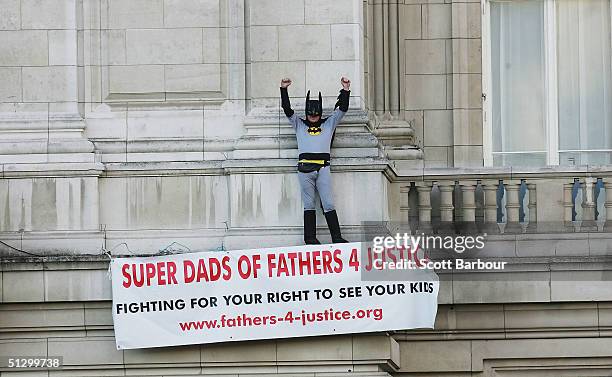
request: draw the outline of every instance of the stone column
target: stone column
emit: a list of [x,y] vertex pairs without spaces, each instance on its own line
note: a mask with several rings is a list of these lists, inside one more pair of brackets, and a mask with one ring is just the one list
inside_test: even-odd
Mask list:
[[372,14],[371,38],[367,38],[369,42],[368,50],[371,73],[369,79],[372,89],[371,94],[374,98],[370,102],[374,107],[372,112],[374,125],[373,132],[385,147],[386,156],[394,160],[409,160],[422,158],[422,154],[414,145],[414,130],[401,114],[402,107],[403,73],[402,62],[403,44],[401,27],[403,20],[399,19],[404,16],[402,6],[396,1],[385,1],[372,2],[368,4],[367,11]]
[[374,53],[374,59],[371,60],[374,71],[374,83],[375,113],[381,116],[384,114],[385,108],[385,61],[384,57],[385,53],[384,46],[384,36],[385,32],[384,28],[385,24],[384,19],[384,12],[383,8],[387,5],[381,2],[377,2],[370,7],[373,12],[373,43],[372,50]]
[[572,222],[572,209],[573,211],[572,195],[573,183],[564,183],[563,186],[563,196],[564,218],[564,222]]
[[499,181],[495,180],[486,180],[482,182],[485,198],[485,212],[484,210],[485,222],[488,224],[497,224],[497,193]]
[[612,223],[612,181],[608,181],[608,178],[604,183],[605,192],[606,196],[605,206],[606,212],[606,221],[608,224]]
[[519,221],[519,211],[520,207],[519,198],[519,194],[521,182],[517,180],[508,180],[503,182],[506,184],[507,199],[506,203],[507,217],[508,223],[517,224]]
[[419,224],[422,229],[428,229],[431,225],[431,198],[432,182],[420,182],[416,184],[418,194],[419,212]]
[[527,187],[529,192],[529,201],[528,205],[529,209],[529,224],[533,224],[537,223],[537,201],[536,184],[534,183],[527,183]]
[[477,183],[476,181],[460,181],[461,188],[463,201],[462,206],[462,221],[466,223],[475,223],[475,212],[476,208],[475,197],[475,191]]
[[596,204],[594,200],[594,183],[596,179],[592,177],[586,177],[583,184],[583,196],[584,200],[582,204],[583,212],[583,221],[595,221],[595,208]]
[[398,4],[397,0],[390,0],[388,6],[388,12],[389,58],[389,101],[388,109],[393,118],[399,118],[399,112],[401,108],[400,101],[400,72],[399,65],[400,61],[399,56],[399,51],[400,47],[399,40],[399,30],[398,26],[399,20]]
[[402,186],[400,189],[400,220],[403,227],[409,228],[409,221],[410,211],[409,196],[410,186]]
[[454,209],[452,197],[455,185],[455,181],[442,181],[437,183],[440,190],[440,208],[441,222],[446,223],[453,223],[453,213]]
[[599,229],[600,231],[605,228],[609,228],[612,223],[612,182],[608,181],[609,177],[605,177],[603,180],[603,186],[605,194],[604,207],[605,216],[600,213],[599,224]]

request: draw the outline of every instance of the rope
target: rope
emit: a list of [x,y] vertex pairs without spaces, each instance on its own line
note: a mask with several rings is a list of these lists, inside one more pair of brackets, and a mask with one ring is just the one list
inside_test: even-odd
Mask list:
[[37,257],[44,257],[44,256],[30,252],[14,247],[2,241],[0,241],[0,245],[3,245],[14,251],[25,254],[30,256]]

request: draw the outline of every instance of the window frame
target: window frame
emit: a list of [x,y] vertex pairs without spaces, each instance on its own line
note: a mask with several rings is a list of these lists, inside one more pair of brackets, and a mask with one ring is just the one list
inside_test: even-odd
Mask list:
[[[545,18],[544,23],[545,45],[545,80],[544,84],[546,92],[545,126],[546,132],[546,165],[558,166],[560,162],[559,137],[558,108],[558,82],[556,16],[556,8],[557,0],[498,0],[501,1],[544,1],[544,12]],[[509,154],[518,152],[493,152],[493,126],[491,121],[492,105],[490,98],[492,87],[491,34],[490,4],[496,0],[481,0],[481,15],[482,75],[483,103],[482,115],[483,133],[483,158],[485,167],[493,167],[493,154]],[[610,1],[609,8],[611,25],[612,23],[612,1]],[[612,36],[610,40],[612,46]]]

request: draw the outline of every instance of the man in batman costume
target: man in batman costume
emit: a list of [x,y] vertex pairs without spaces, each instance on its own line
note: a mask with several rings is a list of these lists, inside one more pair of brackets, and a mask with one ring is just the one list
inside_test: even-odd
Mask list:
[[311,100],[309,90],[306,100],[306,119],[299,118],[291,108],[287,87],[292,83],[289,78],[282,79],[280,88],[282,108],[289,121],[295,130],[299,150],[298,173],[304,210],[304,240],[306,244],[320,244],[316,237],[315,191],[318,191],[333,243],[342,243],[349,242],[342,238],[338,217],[334,207],[333,201],[330,166],[330,151],[336,127],[348,110],[350,93],[350,80],[342,76],[341,83],[343,88],[340,92],[334,111],[328,118],[322,119],[322,97],[319,91],[319,100]]

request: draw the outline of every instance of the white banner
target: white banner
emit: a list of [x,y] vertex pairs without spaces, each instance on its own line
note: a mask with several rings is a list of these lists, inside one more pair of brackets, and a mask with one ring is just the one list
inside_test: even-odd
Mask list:
[[[362,281],[362,271],[371,269],[372,260],[362,261],[361,243],[350,244],[316,245],[223,252],[202,252],[156,257],[115,258],[111,262],[112,273],[113,317],[117,349],[127,349],[248,340],[385,331],[418,328],[433,328],[436,313],[439,284],[437,277],[433,272],[422,270],[410,271],[410,278],[405,281]],[[371,256],[366,249],[363,255]]]

